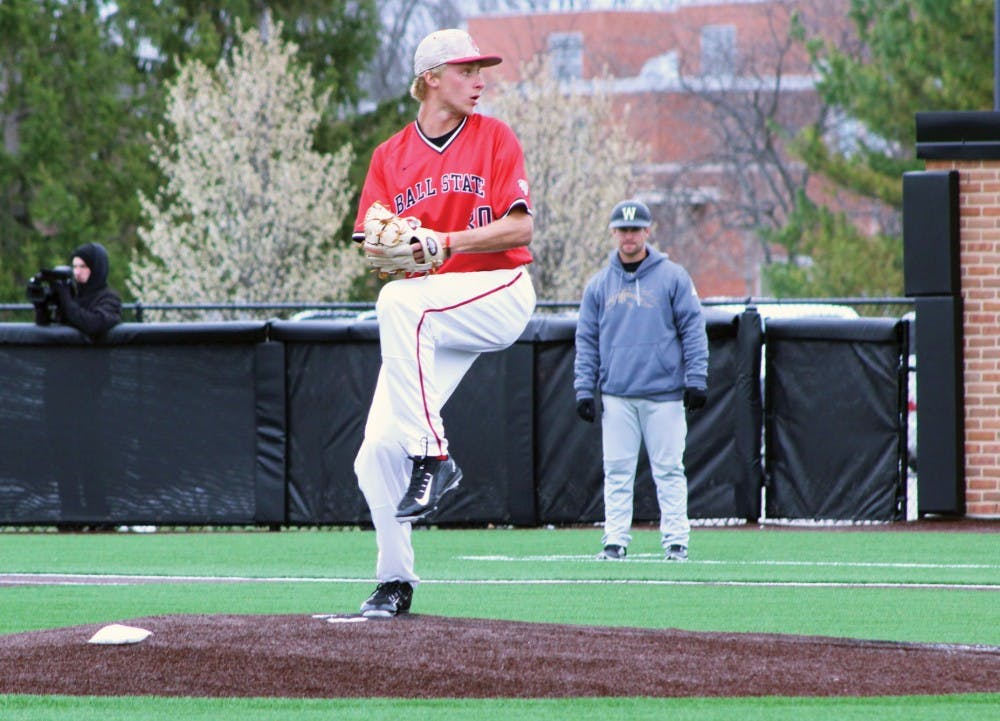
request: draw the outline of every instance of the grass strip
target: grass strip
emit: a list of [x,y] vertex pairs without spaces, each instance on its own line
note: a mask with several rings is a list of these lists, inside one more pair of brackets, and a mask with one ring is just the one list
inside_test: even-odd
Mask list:
[[127,721],[183,718],[187,721],[326,721],[332,718],[342,721],[370,721],[374,718],[404,718],[408,721],[505,721],[511,718],[524,718],[536,721],[607,721],[612,718],[633,721],[661,721],[666,718],[679,718],[691,721],[818,721],[822,720],[859,721],[877,718],[881,721],[994,721],[1000,700],[1000,694],[977,694],[973,695],[857,698],[739,698],[649,699],[645,698],[404,700],[382,699],[298,700],[294,699],[207,699],[140,697],[115,698],[50,696],[0,696],[0,717],[7,721]]

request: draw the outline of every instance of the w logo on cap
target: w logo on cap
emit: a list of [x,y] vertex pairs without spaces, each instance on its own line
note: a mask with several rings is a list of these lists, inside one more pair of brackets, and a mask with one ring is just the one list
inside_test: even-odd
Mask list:
[[645,204],[637,200],[627,200],[619,203],[615,206],[611,214],[610,225],[611,228],[622,228],[626,227],[635,228],[641,228],[650,227],[652,220],[650,210]]

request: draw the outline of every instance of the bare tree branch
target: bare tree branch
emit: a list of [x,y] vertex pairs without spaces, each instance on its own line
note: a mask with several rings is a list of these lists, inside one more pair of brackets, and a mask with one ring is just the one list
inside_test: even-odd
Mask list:
[[551,65],[542,57],[524,66],[521,83],[504,83],[494,92],[498,95],[489,109],[512,126],[523,144],[535,215],[535,230],[532,248],[535,260],[530,267],[540,299],[570,301],[578,300],[589,277],[605,264],[612,247],[607,227],[609,214],[614,204],[647,185],[639,167],[648,152],[628,136],[626,124],[628,110],[616,105],[601,81],[592,82],[587,92],[572,92],[553,76]]

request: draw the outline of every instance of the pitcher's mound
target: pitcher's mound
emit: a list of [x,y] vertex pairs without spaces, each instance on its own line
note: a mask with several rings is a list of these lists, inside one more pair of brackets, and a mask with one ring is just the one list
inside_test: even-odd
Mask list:
[[578,626],[411,615],[384,621],[359,620],[355,617],[263,616],[154,616],[122,622],[153,632],[144,642],[128,645],[99,646],[86,642],[102,625],[91,625],[0,636],[0,693],[236,697],[388,697],[425,698],[637,696],[863,696],[1000,692],[1000,649],[847,640],[833,638]]

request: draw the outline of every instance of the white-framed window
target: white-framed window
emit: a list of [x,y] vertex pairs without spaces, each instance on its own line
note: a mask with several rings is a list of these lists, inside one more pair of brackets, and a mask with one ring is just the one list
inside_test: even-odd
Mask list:
[[559,32],[548,35],[548,52],[555,77],[560,80],[572,80],[583,79],[583,35],[579,32]]
[[702,27],[700,35],[701,55],[701,70],[703,76],[723,76],[732,75],[736,68],[736,28],[732,25],[707,25]]

